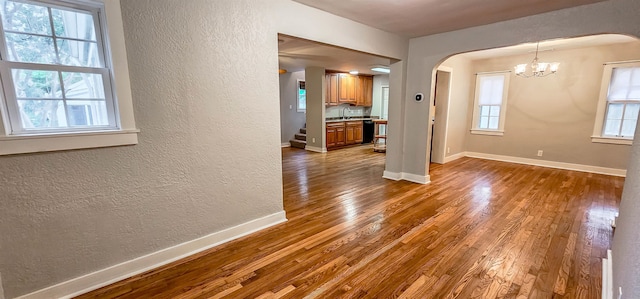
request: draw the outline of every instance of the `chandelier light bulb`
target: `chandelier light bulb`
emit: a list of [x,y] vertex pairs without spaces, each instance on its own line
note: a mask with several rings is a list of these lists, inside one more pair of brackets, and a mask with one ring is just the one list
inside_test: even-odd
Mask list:
[[516,75],[527,78],[534,77],[544,77],[549,75],[554,74],[558,71],[559,67],[559,63],[555,62],[551,63],[543,62],[538,62],[539,41],[536,47],[535,57],[530,64],[519,64],[514,67]]

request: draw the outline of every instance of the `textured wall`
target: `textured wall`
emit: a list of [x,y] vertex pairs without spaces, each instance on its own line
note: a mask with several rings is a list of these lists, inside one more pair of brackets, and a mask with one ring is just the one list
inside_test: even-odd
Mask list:
[[297,112],[297,81],[306,79],[304,71],[297,72],[281,74],[279,77],[280,89],[280,114],[281,136],[281,143],[287,143],[294,138],[294,134],[299,132],[299,129],[303,127],[306,121],[306,116],[304,112]]
[[[6,295],[10,298],[39,289],[282,210],[282,199],[277,48],[277,33],[287,34],[394,58],[406,59],[408,39],[329,14],[288,0],[121,0],[136,120],[141,132],[136,146],[0,157],[0,271]],[[129,83],[117,81],[119,87]]]
[[137,146],[0,157],[0,268],[7,297],[11,298],[62,281],[267,215],[282,211],[282,195],[278,100],[277,41],[268,3],[256,1],[186,1],[132,0],[122,2],[122,7],[136,120],[141,132]]
[[623,191],[622,200],[619,210],[619,218],[617,219],[612,251],[614,283],[613,281],[614,293],[614,298],[618,298],[618,286],[623,288],[623,298],[640,298],[640,254],[637,252],[640,247],[640,234],[638,228],[640,228],[640,185],[640,142],[638,142],[640,134],[640,122],[636,128],[635,134],[636,138],[632,147]]
[[[560,70],[556,75],[543,78],[527,79],[511,75],[507,104],[504,136],[472,135],[468,129],[465,133],[467,141],[466,151],[579,164],[622,169],[626,169],[630,146],[596,143],[591,141],[599,98],[604,62],[625,61],[640,59],[640,40],[629,43],[558,51],[547,51],[540,54],[542,61],[553,61],[561,63]],[[520,55],[473,61],[473,73],[509,70],[516,64],[530,61],[532,54]],[[470,130],[473,109],[469,108],[470,113],[467,126]],[[544,157],[537,157],[537,150],[544,150]],[[469,106],[473,108],[473,95],[468,100]],[[471,76],[472,85],[475,86],[475,76]]]

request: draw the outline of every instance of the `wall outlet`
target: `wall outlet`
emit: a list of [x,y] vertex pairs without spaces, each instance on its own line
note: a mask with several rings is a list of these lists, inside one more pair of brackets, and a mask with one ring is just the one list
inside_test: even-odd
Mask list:
[[543,155],[543,150],[538,150],[537,155],[538,157],[542,157]]
[[312,138],[312,143],[314,143],[315,145],[316,139],[314,138]]
[[450,147],[447,147],[447,154],[451,153],[450,152]]
[[289,105],[289,109],[292,110],[292,105]]

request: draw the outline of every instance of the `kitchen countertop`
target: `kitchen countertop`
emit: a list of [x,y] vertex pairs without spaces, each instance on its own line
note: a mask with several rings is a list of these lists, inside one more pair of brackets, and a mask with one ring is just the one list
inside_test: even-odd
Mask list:
[[358,117],[342,118],[336,117],[338,118],[328,118],[324,121],[327,123],[337,122],[354,121],[359,121],[368,120],[379,119],[379,117],[375,116],[370,117],[366,117],[362,116],[364,117]]

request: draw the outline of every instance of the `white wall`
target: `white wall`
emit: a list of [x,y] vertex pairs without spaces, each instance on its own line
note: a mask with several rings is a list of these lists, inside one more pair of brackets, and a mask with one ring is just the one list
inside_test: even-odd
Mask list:
[[297,98],[298,88],[297,84],[298,80],[305,81],[305,75],[304,71],[299,71],[297,72],[287,73],[279,75],[280,91],[280,115],[281,137],[281,144],[288,144],[289,140],[294,139],[294,135],[299,132],[299,129],[304,127],[306,120],[305,112],[297,112]]
[[224,0],[218,1],[122,0],[123,19],[136,120],[141,131],[138,145],[134,146],[0,157],[0,267],[6,296],[10,298],[27,293],[247,222],[282,211],[281,153],[280,119],[278,85],[277,34],[282,33],[398,59],[407,59],[407,39],[286,0]]
[[469,129],[468,112],[470,105],[470,100],[473,96],[473,90],[474,82],[471,80],[474,78],[471,66],[471,62],[462,56],[453,56],[444,61],[441,65],[452,69],[451,79],[450,99],[447,120],[447,135],[445,147],[451,149],[444,156],[452,156],[466,151],[466,146],[465,144],[467,133]]
[[[541,60],[560,62],[562,67],[556,75],[542,78],[522,78],[512,74],[508,91],[504,132],[504,136],[492,136],[471,134],[469,130],[466,131],[466,151],[500,155],[620,169],[625,169],[628,161],[630,146],[626,145],[595,143],[590,138],[593,133],[604,67],[604,63],[616,61],[626,61],[640,59],[640,40],[630,43],[557,51],[548,51],[541,53]],[[530,61],[533,55],[527,54],[474,61],[472,65],[475,73],[508,70],[517,64]],[[469,108],[468,128],[471,129],[472,108]],[[543,150],[543,157],[537,157],[537,150]],[[473,106],[473,97],[469,98],[469,107]],[[475,85],[475,75],[471,79]]]

